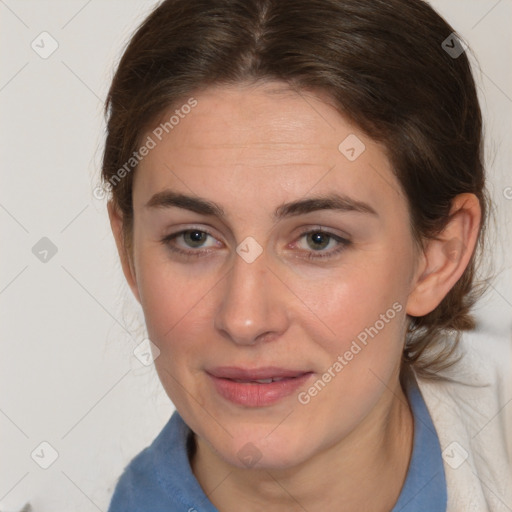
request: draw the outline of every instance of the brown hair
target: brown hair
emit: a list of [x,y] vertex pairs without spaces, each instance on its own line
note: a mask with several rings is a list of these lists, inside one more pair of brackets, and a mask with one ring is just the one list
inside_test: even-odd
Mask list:
[[[122,56],[106,100],[107,134],[101,175],[105,184],[111,184],[112,200],[123,216],[125,246],[131,255],[133,222],[132,185],[136,164],[119,181],[119,173],[139,147],[143,133],[168,109],[186,100],[193,93],[212,85],[278,80],[297,91],[308,90],[326,93],[335,106],[373,139],[383,144],[408,201],[412,232],[418,244],[437,235],[448,222],[452,199],[460,193],[474,193],[478,198],[483,212],[478,247],[482,249],[488,201],[484,185],[481,113],[469,61],[452,27],[423,0],[212,0],[166,0],[156,7],[135,33]],[[410,317],[404,359],[421,372],[432,374],[449,363],[461,331],[474,328],[474,321],[469,312],[481,290],[474,284],[477,250],[463,275],[435,310],[422,317]],[[450,342],[447,335],[455,332],[455,339]]]

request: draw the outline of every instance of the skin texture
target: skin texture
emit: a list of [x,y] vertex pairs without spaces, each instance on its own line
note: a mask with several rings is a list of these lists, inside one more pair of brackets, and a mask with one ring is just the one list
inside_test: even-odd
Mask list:
[[[438,239],[420,250],[412,239],[406,198],[391,170],[385,150],[348,121],[319,94],[292,91],[278,83],[213,87],[194,95],[198,105],[158,142],[137,168],[133,188],[134,223],[132,256],[125,252],[122,236],[122,217],[111,203],[108,211],[126,279],[144,312],[149,337],[161,352],[155,363],[161,382],[178,411],[196,435],[197,450],[191,464],[198,481],[218,510],[341,510],[389,511],[398,497],[406,475],[412,447],[414,421],[399,382],[400,366],[408,315],[423,315],[433,310],[460,277],[474,248],[481,215],[477,198],[465,193],[454,200],[452,219]],[[217,393],[206,371],[216,366],[260,367],[273,366],[313,372],[306,385],[270,407],[246,407],[232,404]],[[275,219],[275,211],[285,203],[335,194],[343,194],[371,206],[377,214],[327,209]],[[388,320],[373,338],[305,405],[298,400],[350,347],[359,334],[383,317]],[[165,189],[217,203],[225,215],[204,215],[179,207],[153,208],[146,206],[153,195]],[[189,229],[208,232],[203,247],[191,247],[182,235],[162,244],[162,238]],[[235,250],[246,237],[252,237],[264,251],[249,264]],[[337,147],[350,135],[356,135],[366,149],[352,162]],[[318,248],[306,234],[320,230],[349,241],[348,245],[325,236],[326,247]],[[251,442],[259,460],[249,468],[240,456]],[[175,252],[171,248],[194,252],[196,256]],[[395,305],[395,314],[391,320],[386,312]]]

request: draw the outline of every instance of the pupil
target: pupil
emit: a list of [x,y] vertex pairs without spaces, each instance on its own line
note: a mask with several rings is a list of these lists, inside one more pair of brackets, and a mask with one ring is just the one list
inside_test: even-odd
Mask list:
[[196,246],[200,245],[205,242],[206,233],[199,231],[189,231],[186,235],[187,240],[191,246]]
[[309,245],[315,250],[318,250],[324,248],[328,245],[329,241],[329,236],[322,233],[314,233],[309,235],[309,239],[313,243]]

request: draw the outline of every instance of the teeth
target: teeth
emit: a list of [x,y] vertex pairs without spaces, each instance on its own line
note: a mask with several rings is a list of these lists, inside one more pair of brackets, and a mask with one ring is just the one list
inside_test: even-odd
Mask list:
[[267,384],[278,381],[281,381],[285,379],[284,377],[280,378],[269,378],[265,379],[247,380],[234,379],[235,382],[240,383],[254,383]]

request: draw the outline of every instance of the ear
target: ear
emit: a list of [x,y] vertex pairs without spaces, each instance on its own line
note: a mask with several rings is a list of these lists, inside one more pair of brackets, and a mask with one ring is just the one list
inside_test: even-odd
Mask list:
[[465,193],[456,196],[452,202],[449,221],[444,229],[435,239],[427,241],[422,253],[413,284],[412,290],[408,298],[406,309],[407,314],[414,316],[423,316],[434,310],[460,278],[467,266],[475,248],[478,237],[481,219],[481,210],[478,198],[473,194]]
[[108,203],[107,208],[111,227],[115,240],[124,275],[136,299],[139,303],[141,302],[136,279],[135,269],[131,258],[125,245],[123,234],[123,218],[121,213],[111,199]]

